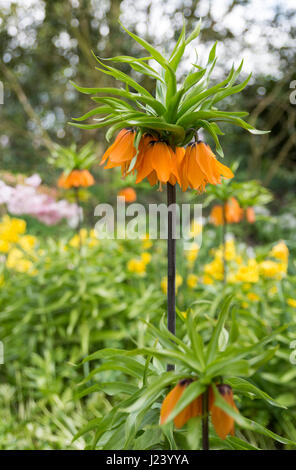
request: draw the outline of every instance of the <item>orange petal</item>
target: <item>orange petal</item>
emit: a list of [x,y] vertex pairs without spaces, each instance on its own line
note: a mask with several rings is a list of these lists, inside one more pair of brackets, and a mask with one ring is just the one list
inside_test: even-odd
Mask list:
[[[215,399],[212,387],[209,392],[209,408],[211,412],[211,417],[214,428],[219,437],[224,440],[230,432],[233,436],[234,430],[234,419],[222,410],[222,409],[215,405]],[[217,387],[218,391],[223,399],[236,411],[238,411],[236,406],[234,402],[232,389],[229,385],[219,384]]]
[[156,172],[158,178],[161,182],[166,183],[169,179],[172,168],[171,155],[168,147],[166,143],[161,142],[153,143],[153,150],[151,158],[152,166]]

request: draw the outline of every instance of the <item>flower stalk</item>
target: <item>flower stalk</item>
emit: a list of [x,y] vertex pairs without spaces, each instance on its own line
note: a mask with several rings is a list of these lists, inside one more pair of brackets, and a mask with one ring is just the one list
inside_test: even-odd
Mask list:
[[202,449],[205,450],[209,450],[209,407],[208,390],[207,390],[203,393],[202,398]]
[[[168,228],[167,251],[168,262],[167,267],[167,326],[169,331],[173,334],[175,334],[176,319],[175,304],[175,288],[176,266],[176,248],[175,229],[176,219],[175,215],[176,193],[176,187],[167,182],[167,195],[168,217]],[[168,363],[167,367],[167,371],[174,370],[174,365]]]
[[226,203],[224,203],[222,208],[223,214],[222,234],[223,254],[223,281],[225,285],[227,281],[227,269],[226,250],[226,246],[227,226],[226,207]]
[[74,187],[74,195],[77,208],[78,218],[77,227],[76,225],[77,234],[79,238],[79,249],[81,252],[82,245],[81,230],[80,232],[81,226],[80,207],[79,188],[80,187]]

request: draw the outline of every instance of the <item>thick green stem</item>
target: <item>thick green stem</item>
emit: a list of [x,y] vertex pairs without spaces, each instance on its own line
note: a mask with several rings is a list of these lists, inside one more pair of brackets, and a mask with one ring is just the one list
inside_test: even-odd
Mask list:
[[[171,333],[175,334],[176,317],[175,308],[175,288],[176,266],[176,241],[174,237],[175,231],[175,225],[176,221],[174,207],[168,212],[168,229],[167,252],[168,261],[167,272],[167,325],[168,329]],[[176,204],[176,187],[167,182],[167,207],[171,206],[172,204]],[[167,370],[174,370],[174,365],[168,363]]]

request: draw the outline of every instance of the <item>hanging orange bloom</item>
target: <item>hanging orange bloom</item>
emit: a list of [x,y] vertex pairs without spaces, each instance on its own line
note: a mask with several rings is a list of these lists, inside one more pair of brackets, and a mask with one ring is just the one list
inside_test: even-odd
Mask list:
[[[224,440],[228,434],[234,435],[234,419],[225,412],[222,409],[215,405],[215,398],[214,393],[212,388],[210,388],[209,393],[209,409],[211,413],[211,417],[214,428],[219,437]],[[237,412],[239,412],[235,404],[233,397],[233,393],[232,389],[229,385],[223,384],[216,385],[218,391],[224,400]]]
[[243,210],[240,206],[237,200],[233,197],[231,197],[227,202],[225,206],[225,211],[226,221],[229,223],[238,223],[242,220],[243,216]]
[[[185,390],[187,386],[193,382],[193,379],[183,379],[173,388],[165,398],[162,404],[160,415],[160,424],[165,424],[170,414],[174,409]],[[188,420],[194,417],[201,415],[202,411],[202,398],[203,397],[199,396],[183,409],[174,419],[174,423],[175,427],[179,429],[185,425]]]
[[129,128],[125,128],[120,131],[115,140],[113,144],[107,149],[102,158],[100,165],[103,165],[107,160],[107,163],[104,168],[108,169],[116,167],[121,166],[122,174],[125,176],[131,162],[133,158],[136,154],[136,149],[134,145],[134,140],[136,133],[135,129]]
[[224,224],[223,207],[219,205],[215,205],[212,209],[210,215],[210,222],[216,226],[219,226]]
[[255,212],[253,207],[248,207],[246,210],[246,218],[249,223],[254,223],[256,220]]
[[136,193],[134,189],[130,187],[128,187],[123,189],[118,192],[118,196],[124,197],[125,201],[125,202],[130,203],[135,202],[137,198]]
[[178,158],[181,158],[182,150],[176,150],[176,152],[166,143],[164,141],[160,141],[151,136],[144,136],[142,141],[139,146],[139,152],[136,164],[134,168],[137,172],[136,184],[140,182],[146,177],[151,185],[155,185],[157,182],[161,183],[165,183],[169,182],[174,185],[176,182],[180,183],[180,180],[177,165]]
[[181,162],[180,169],[180,174],[182,190],[185,191],[189,187],[197,190],[203,192],[207,183],[216,185],[221,183],[221,176],[228,178],[232,178],[234,175],[230,169],[218,161],[208,145],[201,141],[187,145],[185,155]]
[[93,176],[91,174],[88,170],[84,169],[85,170],[75,170],[71,171],[68,175],[62,174],[59,179],[58,182],[58,186],[62,188],[67,189],[74,187],[78,188],[79,187],[88,187],[93,185],[95,181],[94,180]]

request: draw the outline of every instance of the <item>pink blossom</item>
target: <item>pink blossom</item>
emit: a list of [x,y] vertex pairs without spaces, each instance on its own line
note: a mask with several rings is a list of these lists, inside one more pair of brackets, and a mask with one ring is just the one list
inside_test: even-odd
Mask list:
[[66,200],[56,200],[51,196],[38,192],[36,188],[40,185],[41,180],[39,175],[33,175],[25,181],[30,185],[18,185],[15,187],[8,186],[2,181],[0,181],[0,204],[6,203],[8,212],[15,215],[29,215],[34,217],[47,225],[53,225],[65,218],[71,226],[74,227],[78,224],[78,220],[82,218],[82,209],[77,206],[76,204],[67,202]]

